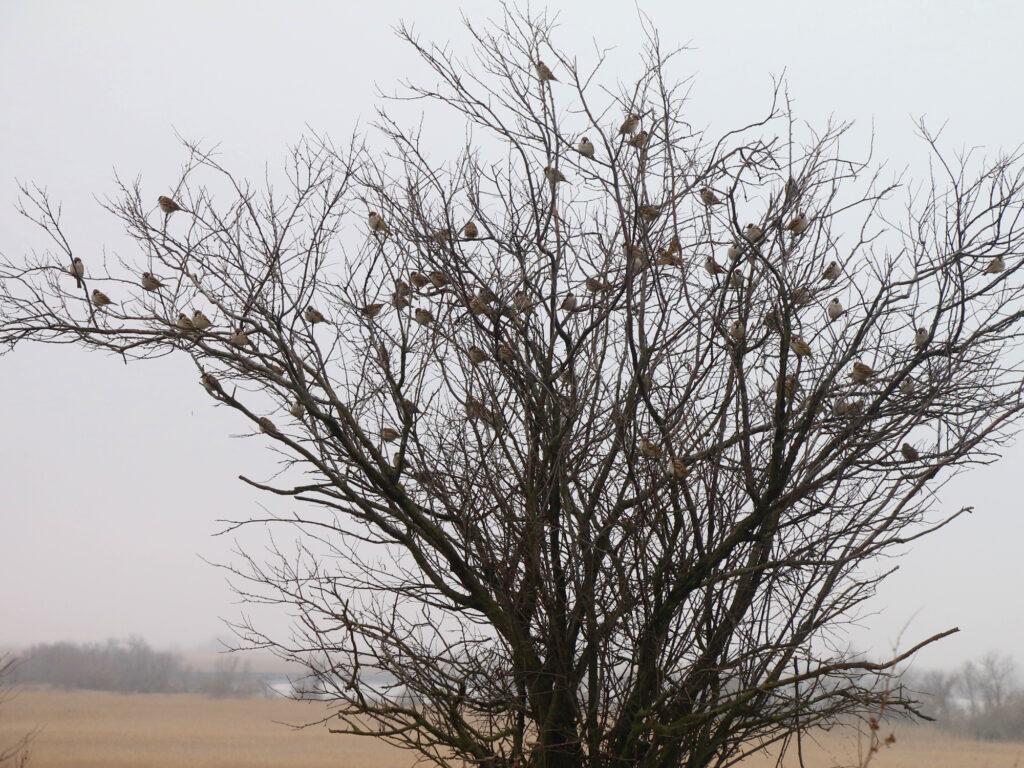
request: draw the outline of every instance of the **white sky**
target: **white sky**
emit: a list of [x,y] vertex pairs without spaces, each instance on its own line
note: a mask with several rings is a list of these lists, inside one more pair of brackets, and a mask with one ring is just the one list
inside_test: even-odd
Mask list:
[[[114,220],[93,199],[113,192],[112,171],[142,176],[146,193],[156,198],[184,159],[173,132],[221,144],[224,163],[258,179],[308,127],[340,140],[374,115],[376,83],[386,91],[405,76],[428,78],[390,30],[401,19],[413,21],[424,36],[465,46],[456,3],[381,0],[377,2],[51,2],[0,0],[0,249],[11,255],[45,244],[14,211],[15,179],[38,181],[64,202],[67,230],[86,261],[126,247]],[[227,559],[231,541],[212,538],[217,518],[253,514],[262,499],[235,478],[269,471],[272,462],[258,441],[231,439],[244,426],[224,409],[214,410],[187,363],[167,360],[125,367],[119,360],[66,347],[25,346],[0,361],[0,646],[58,639],[93,639],[137,633],[157,644],[196,645],[224,632],[218,618],[237,613],[221,574],[199,558]],[[678,72],[697,76],[693,94],[696,122],[724,126],[761,114],[767,103],[771,74],[785,70],[799,116],[818,125],[830,114],[877,130],[877,156],[921,173],[926,154],[914,135],[912,118],[925,115],[937,126],[948,119],[946,147],[1011,148],[1022,139],[1024,106],[1016,91],[1024,58],[1019,51],[1024,6],[1016,2],[690,2],[649,0],[640,4],[659,26],[665,43],[691,43]],[[1024,606],[1019,553],[1024,515],[1014,476],[1024,451],[1017,445],[999,465],[971,473],[942,493],[943,509],[973,503],[978,512],[913,547],[854,638],[861,647],[885,650],[913,617],[907,640],[959,624],[963,632],[921,656],[922,665],[949,665],[992,648],[1024,657]],[[555,38],[563,52],[591,53],[593,39],[625,60],[639,48],[640,28],[633,3],[552,2],[565,24]],[[474,17],[496,13],[496,2],[462,3]]]

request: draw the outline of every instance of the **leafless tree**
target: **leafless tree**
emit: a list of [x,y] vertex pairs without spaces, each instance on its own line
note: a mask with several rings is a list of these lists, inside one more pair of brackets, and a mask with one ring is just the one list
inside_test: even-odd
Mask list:
[[848,717],[915,712],[911,698],[880,683],[906,655],[870,663],[847,652],[841,628],[874,592],[906,545],[964,513],[932,515],[936,489],[959,470],[995,459],[1022,409],[1020,353],[1024,188],[1019,156],[943,155],[936,137],[920,126],[935,163],[923,184],[888,177],[871,157],[847,158],[848,123],[831,123],[816,131],[798,122],[780,85],[762,117],[718,135],[688,122],[688,84],[672,77],[676,59],[651,29],[634,82],[610,84],[602,50],[587,63],[558,49],[551,21],[510,10],[492,26],[467,25],[474,53],[468,60],[401,30],[434,82],[405,84],[394,99],[450,112],[469,126],[464,149],[447,161],[436,159],[423,135],[382,110],[374,133],[340,148],[321,138],[305,140],[289,155],[287,184],[255,188],[193,143],[184,172],[157,210],[139,184],[123,182],[106,208],[122,220],[137,252],[114,263],[87,263],[80,287],[68,272],[76,253],[60,226],[60,208],[39,188],[25,187],[24,213],[52,236],[56,252],[6,260],[0,273],[3,342],[74,343],[131,358],[189,355],[216,405],[232,409],[281,455],[281,474],[245,482],[295,503],[291,514],[247,521],[297,531],[295,549],[273,544],[270,556],[242,552],[231,568],[237,589],[251,601],[284,605],[297,616],[290,637],[272,637],[247,621],[237,627],[244,641],[304,664],[333,708],[325,720],[336,731],[377,736],[447,766],[722,766],[767,746],[795,750],[806,730]]
[[[22,768],[29,764],[29,749],[35,732],[33,731],[17,738],[13,743],[0,744],[0,766],[12,768]],[[0,707],[6,704],[10,697],[9,680],[17,665],[19,659],[4,653],[0,658]]]

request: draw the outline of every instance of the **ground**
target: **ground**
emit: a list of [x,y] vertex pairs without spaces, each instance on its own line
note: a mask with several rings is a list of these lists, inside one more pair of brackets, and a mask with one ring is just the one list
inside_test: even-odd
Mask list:
[[[0,711],[0,746],[34,727],[43,728],[36,737],[30,768],[269,768],[412,768],[414,756],[367,739],[329,734],[323,727],[295,730],[287,726],[316,720],[321,705],[278,700],[246,699],[213,700],[191,695],[121,695],[112,693],[23,690]],[[871,764],[873,768],[1011,768],[1024,766],[1024,743],[984,743],[955,739],[928,728],[896,728],[896,744],[880,753]],[[829,768],[857,763],[857,736],[831,733],[805,749],[806,768]],[[749,768],[767,768],[776,762],[765,755],[748,760]]]

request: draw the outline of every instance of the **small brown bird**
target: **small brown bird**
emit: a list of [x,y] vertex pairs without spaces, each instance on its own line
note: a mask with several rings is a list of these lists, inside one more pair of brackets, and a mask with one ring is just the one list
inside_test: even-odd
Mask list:
[[360,310],[360,314],[369,319],[375,319],[381,312],[385,305],[379,302],[375,302],[364,305]]
[[485,302],[478,296],[473,296],[469,303],[469,308],[472,314],[477,315],[484,315],[488,314],[490,310],[486,302]]
[[143,290],[150,292],[156,291],[163,287],[163,283],[157,278],[149,272],[143,272],[140,279],[140,284]]
[[840,396],[835,401],[833,405],[833,412],[835,416],[843,417],[855,415],[861,411],[863,407],[863,401],[859,399],[850,399]]
[[430,284],[429,278],[419,271],[412,271],[410,274],[410,283],[417,289],[421,289]]
[[662,251],[654,263],[658,265],[678,267],[682,267],[684,264],[683,259],[677,255],[668,253],[667,251]]
[[645,148],[649,141],[650,135],[648,131],[642,130],[633,135],[627,142],[630,146],[639,149]]
[[76,287],[81,288],[82,286],[82,278],[84,278],[85,271],[84,264],[80,257],[74,257],[68,271],[71,276],[76,280]]
[[681,253],[681,242],[678,236],[673,236],[670,241],[668,246],[661,252],[667,255],[673,255]]
[[220,391],[220,385],[218,380],[212,373],[204,372],[200,378],[200,382],[202,385],[209,393],[214,394]]
[[434,320],[432,313],[427,309],[421,308],[417,308],[414,313],[414,320],[419,324],[423,326],[429,326]]
[[811,303],[813,297],[811,292],[807,287],[799,286],[791,293],[791,300],[795,307],[803,307]]
[[594,293],[598,293],[606,290],[610,287],[606,281],[601,277],[591,276],[586,279],[585,286],[588,292]]
[[550,68],[542,61],[538,59],[535,64],[535,68],[538,78],[543,82],[559,82]]
[[395,287],[395,293],[407,297],[412,294],[412,288],[410,284],[400,279],[394,281]]
[[786,227],[787,230],[797,235],[804,233],[808,228],[810,223],[808,218],[802,211],[789,221]]
[[914,345],[918,350],[922,350],[927,346],[930,339],[930,332],[925,328],[917,328],[915,332],[914,341]]
[[209,328],[211,324],[209,318],[199,309],[195,309],[191,318],[192,325],[195,330],[203,331]]
[[260,432],[273,436],[279,436],[280,433],[275,424],[267,417],[263,416],[258,419],[258,423]]
[[745,283],[744,273],[738,269],[731,272],[729,279],[729,287],[733,289],[737,290],[743,287]]
[[522,290],[517,290],[513,296],[513,305],[521,312],[526,312],[530,310],[532,305],[530,298],[526,291]]
[[578,306],[578,301],[575,295],[570,291],[564,298],[561,303],[561,309],[568,312],[572,312],[576,310]]
[[623,250],[627,260],[627,267],[634,272],[639,272],[645,269],[649,266],[649,260],[642,247],[628,243],[623,244]]
[[595,155],[595,147],[588,137],[584,136],[579,141],[577,149],[581,155],[589,159],[593,159]]
[[798,376],[794,373],[785,376],[783,387],[786,397],[792,399],[800,389],[800,386]]
[[662,454],[662,448],[644,436],[639,443],[639,452],[646,458],[653,460],[659,459]]
[[410,399],[406,398],[402,398],[402,405],[404,410],[411,414],[415,414],[419,413],[419,409],[416,403]]
[[305,321],[311,325],[326,322],[325,316],[318,310],[311,305],[306,307],[303,314]]
[[301,419],[305,412],[305,408],[303,404],[297,400],[293,402],[289,408],[289,412],[293,417],[297,419]]
[[794,177],[790,176],[785,184],[784,195],[784,204],[789,204],[798,198],[800,194],[800,188],[798,183]]
[[563,173],[556,168],[549,166],[544,166],[544,172],[545,178],[553,185],[567,181],[567,180]]
[[94,289],[91,294],[91,303],[98,308],[102,308],[112,304],[111,299],[103,292],[97,289]]
[[158,204],[162,212],[168,215],[181,210],[183,210],[176,201],[170,197],[166,196],[158,196]]
[[392,293],[391,302],[392,306],[399,310],[407,308],[411,303],[406,293],[400,290],[396,290]]
[[715,261],[714,257],[709,255],[704,262],[704,268],[707,273],[712,276],[723,274],[726,270]]
[[400,432],[392,427],[384,427],[380,433],[381,438],[386,442],[395,442],[400,436]]
[[249,345],[250,341],[248,334],[240,326],[230,335],[228,340],[231,345],[241,348]]
[[470,220],[464,226],[462,232],[463,236],[468,239],[476,239],[479,235],[478,227],[474,221]]
[[1006,267],[1004,260],[1001,256],[996,256],[991,259],[984,270],[984,274],[997,274],[1003,272]]
[[781,332],[781,317],[778,310],[773,309],[766,312],[763,317],[763,324],[769,331],[776,332]]
[[388,228],[382,216],[377,211],[370,211],[367,218],[369,227],[372,232],[384,234],[388,234]]
[[625,118],[619,129],[619,134],[624,135],[630,135],[636,132],[640,124],[640,116],[635,113],[630,113]]
[[429,275],[430,281],[434,288],[439,289],[445,287],[448,283],[448,278],[442,271],[432,271]]
[[808,357],[812,356],[812,350],[809,344],[798,335],[794,335],[791,339],[790,344],[792,351],[796,354],[798,358]]
[[747,224],[744,228],[743,235],[746,240],[751,243],[756,244],[763,240],[765,235],[763,230],[760,226],[753,224]]
[[448,228],[441,228],[431,232],[427,238],[438,246],[446,246],[450,244],[452,237],[451,230]]
[[830,283],[834,282],[841,274],[841,268],[837,261],[831,261],[824,270],[822,274],[822,281]]
[[653,204],[642,204],[637,210],[639,215],[644,221],[649,223],[654,221],[661,214],[661,207]]
[[703,203],[709,207],[720,204],[723,202],[710,187],[704,186],[700,191],[700,196]]
[[730,325],[729,332],[730,337],[736,342],[742,342],[745,338],[745,326],[741,320],[737,319]]
[[858,360],[854,362],[851,370],[850,377],[855,383],[862,384],[870,380],[876,373],[874,369]]
[[916,380],[911,376],[907,376],[900,384],[900,392],[905,395],[912,395],[916,390]]
[[920,453],[916,448],[908,443],[904,442],[901,446],[900,452],[905,460],[911,462],[918,461],[920,458]]
[[678,479],[684,478],[689,474],[689,469],[681,457],[673,457],[671,460],[670,471],[673,478]]
[[833,322],[842,317],[845,312],[845,310],[840,302],[838,298],[833,298],[828,305],[826,311],[829,323]]
[[184,312],[179,312],[175,325],[180,330],[184,332],[189,332],[195,330],[191,320]]
[[471,345],[467,351],[467,355],[472,365],[475,366],[480,364],[487,360],[487,355],[485,351],[476,345]]
[[480,285],[477,290],[477,296],[486,303],[492,303],[498,300],[498,296],[486,285]]
[[505,343],[503,343],[498,345],[497,352],[498,359],[505,363],[511,363],[515,358],[515,353],[511,346]]
[[738,243],[734,243],[728,247],[726,254],[729,259],[734,262],[738,261],[742,255],[742,247]]

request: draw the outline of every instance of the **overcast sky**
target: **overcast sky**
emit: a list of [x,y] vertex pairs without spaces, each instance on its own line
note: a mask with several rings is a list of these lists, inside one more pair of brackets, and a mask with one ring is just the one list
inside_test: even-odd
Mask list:
[[[112,174],[141,175],[148,195],[162,194],[184,158],[174,133],[220,143],[225,164],[259,178],[265,162],[278,167],[286,147],[309,127],[341,140],[373,116],[377,85],[388,91],[400,77],[424,75],[390,29],[401,20],[414,22],[423,36],[465,47],[457,3],[379,0],[375,2],[76,2],[0,0],[0,250],[13,255],[45,244],[14,211],[16,179],[37,181],[63,202],[67,230],[84,259],[127,248],[116,223],[93,199],[113,191]],[[235,478],[272,467],[263,442],[231,438],[245,428],[225,409],[213,409],[188,362],[166,360],[125,367],[118,359],[65,347],[23,346],[0,360],[0,646],[61,639],[98,639],[136,633],[159,645],[194,646],[224,633],[219,618],[237,614],[221,574],[201,559],[229,560],[231,541],[212,537],[218,518],[254,513],[261,498]],[[649,0],[639,3],[659,27],[665,43],[691,44],[678,73],[697,76],[692,98],[700,123],[721,126],[757,115],[768,105],[770,75],[785,72],[798,115],[815,124],[833,114],[877,131],[877,156],[921,174],[927,154],[914,136],[913,118],[926,115],[935,126],[947,121],[946,147],[1011,148],[1024,137],[1024,102],[1016,95],[1024,8],[1019,2],[690,2]],[[1017,444],[998,465],[968,474],[941,493],[942,509],[973,503],[977,512],[913,547],[853,639],[862,647],[883,651],[912,619],[908,640],[957,625],[964,631],[921,657],[924,666],[953,664],[990,649],[1011,652],[1024,662],[1024,612],[1020,553],[1024,516],[1017,480],[1024,448]],[[588,53],[594,40],[626,58],[638,49],[641,30],[633,2],[550,2],[564,22],[555,38],[561,51]],[[474,17],[496,13],[494,2],[463,2]]]

